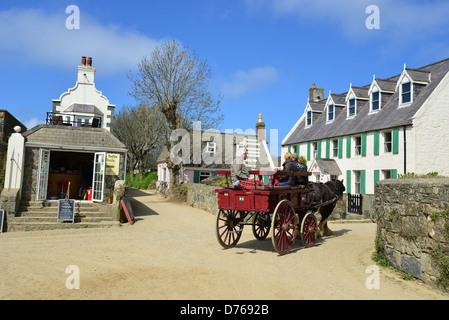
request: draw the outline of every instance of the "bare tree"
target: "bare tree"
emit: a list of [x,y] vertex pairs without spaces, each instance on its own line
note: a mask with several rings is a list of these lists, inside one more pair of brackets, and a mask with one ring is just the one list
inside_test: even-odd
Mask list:
[[[214,99],[209,92],[209,83],[211,76],[211,71],[206,62],[201,61],[195,53],[191,53],[177,41],[166,41],[156,48],[149,59],[145,56],[138,65],[138,71],[136,75],[129,74],[128,76],[132,83],[130,94],[140,101],[155,106],[165,116],[169,132],[178,129],[192,129],[194,121],[201,121],[202,129],[215,128],[223,121],[223,115],[220,109],[221,98]],[[180,166],[174,163],[169,159],[167,164],[170,172],[170,180],[174,185],[178,184]],[[167,139],[165,143],[169,151],[174,143]]]
[[144,165],[146,158],[151,151],[156,148],[160,148],[161,143],[164,141],[167,134],[167,128],[164,117],[156,107],[152,107],[145,104],[140,104],[134,107],[123,106],[119,112],[115,116],[111,126],[111,132],[121,141],[127,146],[129,152],[128,165],[130,171],[131,179],[133,179],[133,170],[137,167],[140,174],[140,181],[142,180],[144,171]]

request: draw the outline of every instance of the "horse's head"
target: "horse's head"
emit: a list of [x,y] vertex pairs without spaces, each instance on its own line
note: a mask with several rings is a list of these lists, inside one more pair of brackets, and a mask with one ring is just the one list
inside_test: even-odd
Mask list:
[[342,197],[344,192],[346,189],[343,182],[345,180],[336,180],[335,183],[336,189],[337,187],[338,196],[341,197]]

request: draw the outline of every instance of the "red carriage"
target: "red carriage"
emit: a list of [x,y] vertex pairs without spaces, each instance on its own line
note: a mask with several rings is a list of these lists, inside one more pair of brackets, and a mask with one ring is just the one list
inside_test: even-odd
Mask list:
[[[218,242],[225,248],[232,248],[238,243],[245,225],[251,225],[254,236],[259,240],[264,240],[270,233],[274,249],[280,254],[288,253],[293,246],[298,232],[305,247],[312,246],[316,241],[318,230],[318,224],[314,213],[318,207],[311,207],[314,190],[306,186],[289,187],[285,186],[274,186],[274,182],[269,185],[254,185],[245,189],[240,186],[224,185],[222,189],[216,189],[218,200],[218,208],[216,224],[216,233]],[[256,177],[269,175],[272,181],[279,176],[297,176],[311,175],[311,172],[255,171],[249,172]],[[231,171],[220,171],[216,173],[228,176]]]

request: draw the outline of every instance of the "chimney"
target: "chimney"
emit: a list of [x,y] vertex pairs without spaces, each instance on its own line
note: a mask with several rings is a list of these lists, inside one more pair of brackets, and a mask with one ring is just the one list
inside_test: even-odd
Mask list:
[[92,57],[88,57],[87,64],[87,65],[91,67],[92,65]]
[[256,130],[257,138],[259,141],[266,140],[265,129],[265,124],[262,120],[262,114],[259,114],[258,117],[258,122],[256,125]]
[[81,61],[81,65],[84,66],[86,65],[86,58],[87,57],[83,56]]
[[324,88],[320,87],[316,87],[315,83],[313,83],[311,87],[309,89],[309,101],[312,102],[316,102],[320,100],[324,99]]

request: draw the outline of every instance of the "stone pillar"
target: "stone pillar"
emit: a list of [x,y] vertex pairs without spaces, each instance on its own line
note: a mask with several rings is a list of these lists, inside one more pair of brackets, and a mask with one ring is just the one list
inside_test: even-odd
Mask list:
[[20,126],[16,126],[14,129],[16,133],[13,133],[9,139],[8,144],[7,159],[5,175],[5,180],[4,189],[17,189],[21,190],[22,186],[25,154],[24,155],[25,147],[25,138],[20,134],[21,128]]

